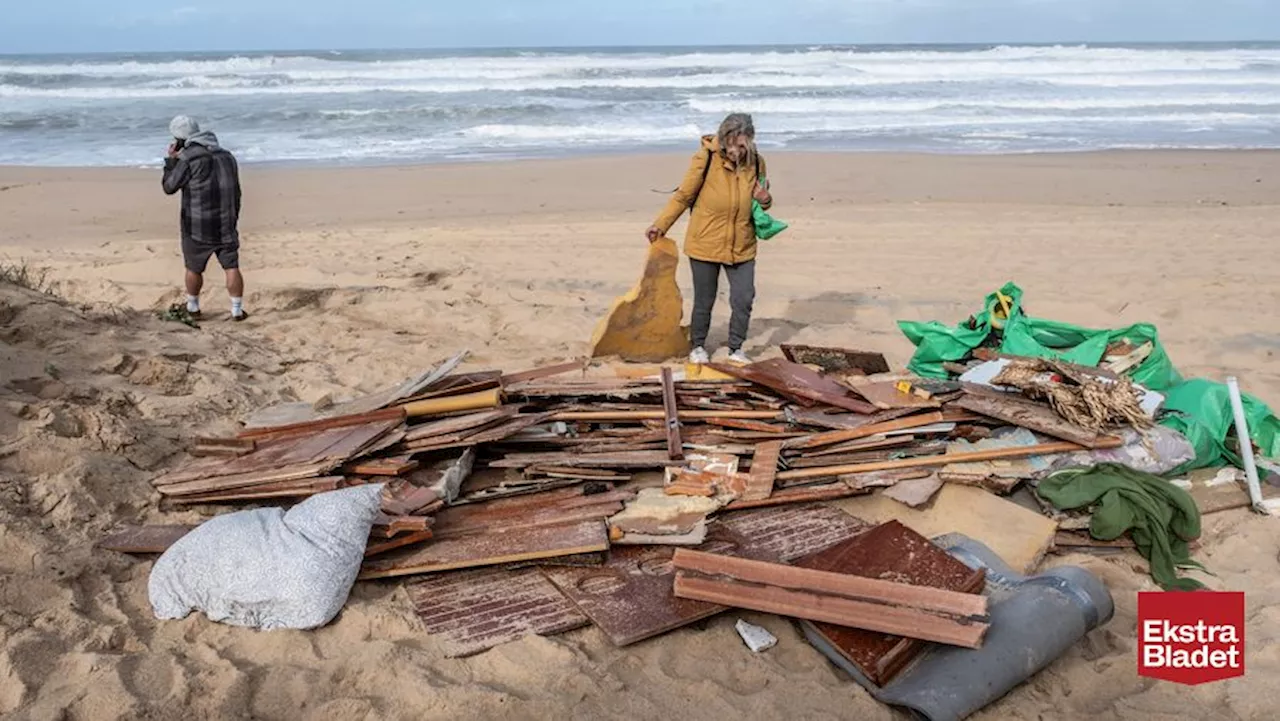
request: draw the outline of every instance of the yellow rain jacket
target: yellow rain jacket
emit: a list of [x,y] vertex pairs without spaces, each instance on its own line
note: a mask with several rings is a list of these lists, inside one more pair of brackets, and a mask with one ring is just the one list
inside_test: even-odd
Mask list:
[[[752,219],[752,204],[757,175],[756,163],[735,169],[722,152],[715,136],[703,136],[701,149],[693,157],[683,180],[654,224],[665,235],[691,204],[692,208],[683,250],[691,259],[734,265],[755,259],[757,249],[757,239]],[[758,177],[767,177],[764,161],[758,155]]]

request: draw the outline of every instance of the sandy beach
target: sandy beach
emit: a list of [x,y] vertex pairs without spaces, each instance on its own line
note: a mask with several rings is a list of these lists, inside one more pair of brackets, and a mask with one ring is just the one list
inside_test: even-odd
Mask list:
[[[445,659],[395,583],[360,583],[338,620],[319,631],[260,633],[217,625],[195,615],[181,622],[156,622],[146,600],[150,563],[92,549],[103,532],[120,523],[197,521],[197,511],[162,511],[148,479],[181,460],[184,439],[232,432],[239,418],[270,403],[371,392],[465,348],[473,352],[466,367],[520,369],[583,355],[596,321],[641,272],[647,227],[686,167],[688,156],[654,155],[405,167],[296,168],[245,166],[242,256],[250,321],[232,325],[216,266],[207,277],[202,330],[158,321],[154,312],[182,299],[176,199],[161,194],[159,170],[0,168],[0,262],[46,270],[52,296],[0,284],[0,717],[19,719],[111,719],[804,718],[905,718],[875,702],[809,646],[789,621],[764,614],[731,614],[630,647],[617,650],[595,629],[520,641],[469,659]],[[1273,322],[1280,291],[1274,233],[1280,226],[1280,151],[1173,151],[997,156],[770,153],[776,215],[793,227],[761,250],[748,354],[766,358],[786,341],[881,350],[900,368],[913,351],[894,320],[962,320],[1005,280],[1021,284],[1030,314],[1101,328],[1153,322],[1180,372],[1214,378],[1237,374],[1244,389],[1280,408],[1280,335]],[[1116,618],[976,719],[1270,719],[1280,701],[1280,521],[1240,510],[1208,515],[1198,559],[1216,575],[1203,577],[1210,588],[1247,592],[1247,676],[1191,688],[1136,676],[1136,592],[1155,589],[1138,554],[1052,556],[1047,563],[1081,564],[1106,580],[1116,600]],[[732,630],[738,616],[765,626],[781,639],[773,650],[752,656]],[[728,308],[722,297],[713,323],[712,346],[725,340]],[[690,281],[682,265],[687,317]]]

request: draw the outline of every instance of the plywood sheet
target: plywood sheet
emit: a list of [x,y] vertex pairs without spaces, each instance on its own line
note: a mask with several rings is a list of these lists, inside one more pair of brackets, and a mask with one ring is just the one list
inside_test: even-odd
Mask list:
[[786,562],[815,553],[858,535],[869,528],[866,522],[839,509],[822,503],[806,504],[723,513],[717,520],[726,528],[750,540],[753,546]]
[[975,487],[946,484],[927,508],[913,509],[887,497],[877,494],[835,501],[834,505],[853,515],[874,523],[896,520],[927,537],[957,532],[984,543],[1013,569],[1024,574],[1032,573],[1052,544],[1058,526],[1054,521],[1012,502]]

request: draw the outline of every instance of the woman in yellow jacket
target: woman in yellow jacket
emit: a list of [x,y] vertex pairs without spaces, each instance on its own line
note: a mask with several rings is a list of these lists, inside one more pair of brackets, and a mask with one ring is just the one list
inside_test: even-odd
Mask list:
[[766,211],[773,202],[766,182],[767,174],[754,144],[755,130],[750,114],[734,113],[725,118],[716,135],[705,137],[678,189],[647,233],[650,243],[664,236],[687,209],[691,212],[684,247],[692,268],[694,296],[691,330],[692,350],[690,362],[705,363],[709,361],[706,342],[722,269],[729,280],[731,315],[729,333],[730,360],[739,363],[750,362],[742,350],[747,335],[755,293],[754,282],[757,239],[752,219],[752,200],[757,200]]

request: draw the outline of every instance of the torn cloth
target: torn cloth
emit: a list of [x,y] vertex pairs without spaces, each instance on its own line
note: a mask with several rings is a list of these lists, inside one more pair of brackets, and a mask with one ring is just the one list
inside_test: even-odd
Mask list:
[[1063,511],[1094,506],[1090,532],[1093,537],[1102,540],[1114,540],[1129,530],[1140,554],[1148,560],[1152,577],[1165,590],[1197,590],[1204,586],[1195,579],[1178,577],[1178,569],[1192,568],[1204,570],[1200,564],[1191,560],[1187,542],[1199,537],[1201,530],[1200,513],[1189,493],[1162,478],[1116,464],[1102,464],[1092,468],[1061,471],[1043,480],[1038,487],[1038,494]]

